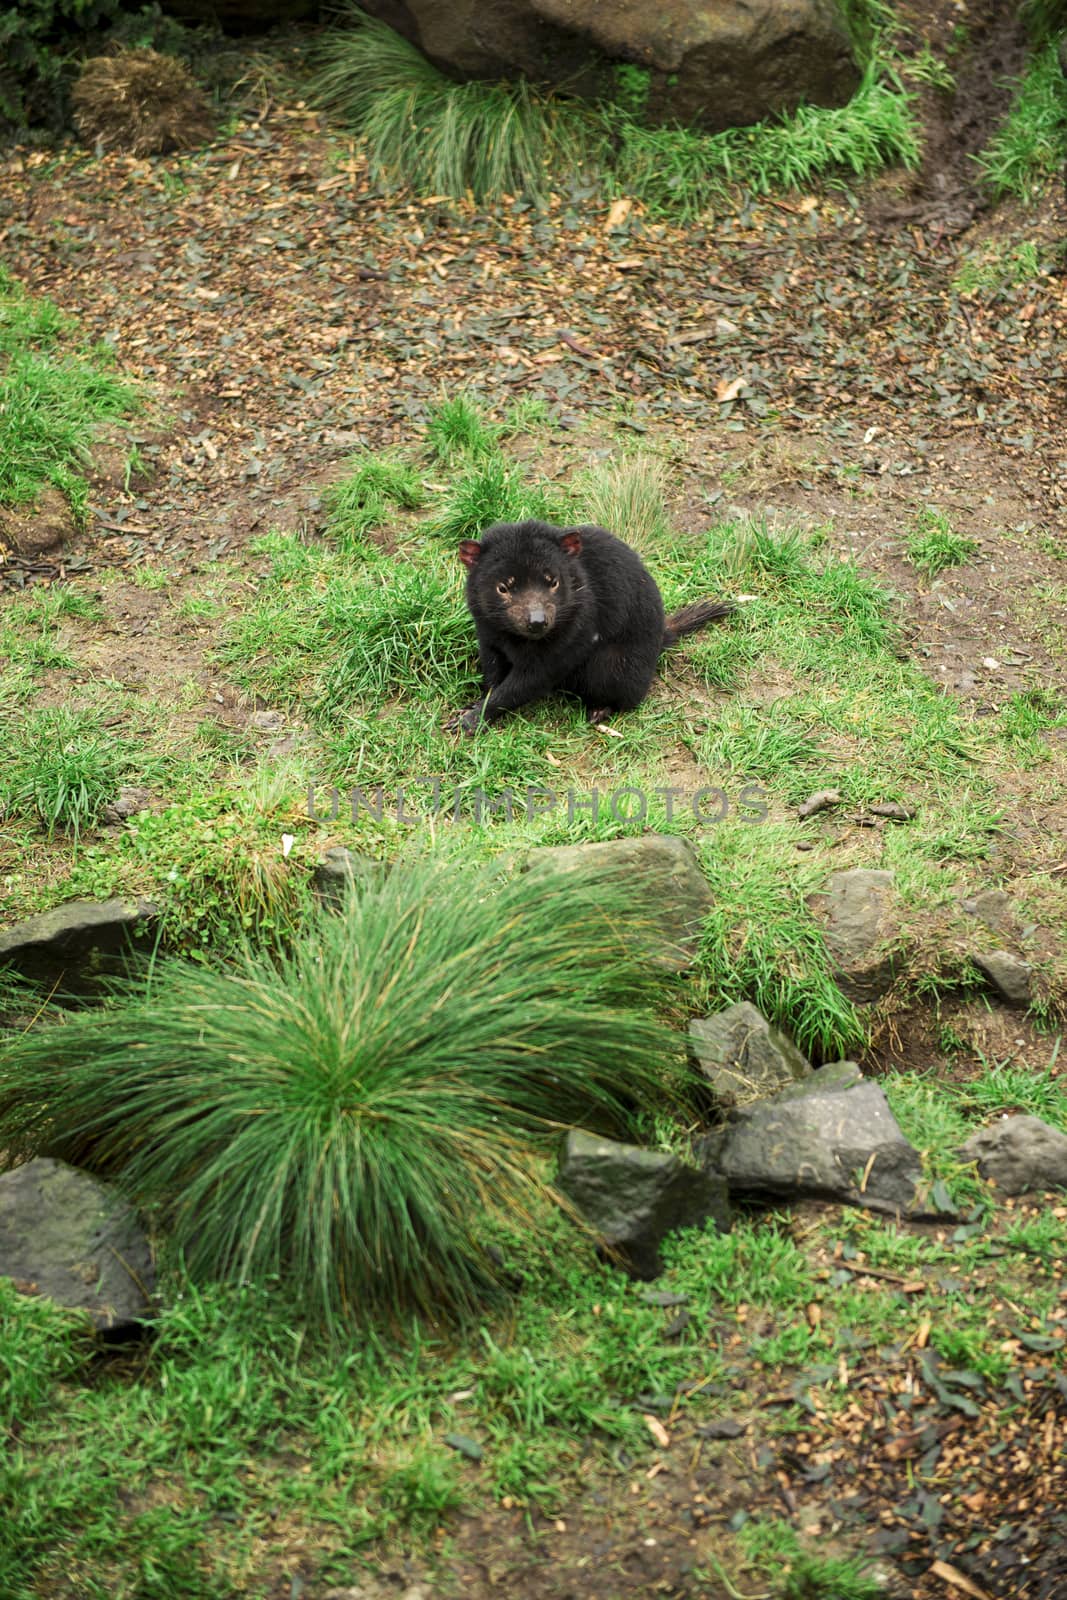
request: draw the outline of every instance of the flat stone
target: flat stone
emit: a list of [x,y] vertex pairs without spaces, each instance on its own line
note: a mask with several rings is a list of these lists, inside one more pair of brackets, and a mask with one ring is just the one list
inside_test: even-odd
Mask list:
[[833,873],[829,880],[825,897],[813,897],[817,905],[820,898],[826,921],[826,942],[835,963],[835,977],[845,995],[860,1004],[871,1001],[888,991],[893,982],[896,968],[892,945],[897,928],[891,911],[895,876],[892,872],[872,869],[852,869]]
[[993,931],[999,931],[1011,923],[1013,915],[1013,902],[1006,891],[994,888],[986,890],[962,902],[963,910],[976,917]]
[[354,882],[363,880],[373,873],[375,864],[366,858],[339,845],[327,850],[315,869],[313,877],[314,887],[326,904],[338,906]]
[[857,1062],[843,1060],[837,1062],[825,1064],[806,1077],[782,1089],[777,1097],[780,1101],[809,1095],[823,1094],[848,1089],[864,1081],[862,1072]]
[[1015,1006],[1028,1006],[1031,998],[1031,982],[1032,970],[1028,963],[1012,953],[1004,950],[972,953],[971,959],[1006,1003]]
[[708,1017],[691,1020],[689,1027],[690,1053],[699,1069],[707,1079],[716,1098],[724,1106],[733,1106],[772,1096],[785,1086],[808,1076],[812,1070],[811,1065],[789,1038],[765,1019],[756,1007],[747,1002],[740,1002]]
[[982,1176],[993,1181],[1000,1190],[1009,1195],[1067,1187],[1067,1135],[1031,1115],[1004,1116],[970,1137],[958,1153],[966,1161],[975,1161]]
[[70,901],[0,930],[0,965],[8,963],[35,980],[59,984],[62,989],[90,988],[99,976],[123,971],[123,957],[130,951],[134,937],[150,933],[160,914],[158,907],[145,899],[127,900],[117,898],[105,901]]
[[105,823],[112,824],[118,823],[149,809],[153,792],[147,788],[138,786],[123,786],[119,790],[114,801],[105,808],[102,814],[102,819]]
[[133,1210],[115,1188],[60,1161],[41,1157],[0,1176],[0,1274],[12,1278],[21,1292],[45,1296],[66,1307],[86,1311],[97,1329],[112,1334],[141,1323],[148,1313],[156,1276],[150,1246]]
[[574,846],[536,848],[525,859],[525,869],[530,875],[575,872],[625,881],[636,913],[648,927],[646,958],[665,970],[681,971],[690,966],[698,951],[701,926],[714,901],[693,847],[686,840],[666,835],[648,835]]
[[664,1237],[674,1229],[714,1221],[720,1232],[728,1231],[731,1221],[726,1182],[721,1176],[683,1162],[677,1156],[610,1140],[581,1130],[571,1130],[564,1141],[556,1184],[632,1276],[643,1279],[655,1278],[663,1269],[658,1249]]
[[[735,1111],[726,1127],[711,1134],[703,1143],[703,1159],[710,1170],[725,1176],[732,1199],[789,1200],[807,1197],[829,1198],[879,1209],[910,1209],[916,1204],[922,1159],[902,1134],[880,1086],[862,1078],[849,1087],[815,1087],[810,1079],[771,1100],[758,1102]],[[828,1083],[838,1080],[843,1064],[835,1063]]]

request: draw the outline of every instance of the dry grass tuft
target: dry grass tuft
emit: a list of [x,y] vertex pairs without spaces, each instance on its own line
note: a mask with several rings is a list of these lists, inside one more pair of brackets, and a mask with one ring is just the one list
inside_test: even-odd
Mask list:
[[214,124],[206,98],[188,69],[178,60],[145,47],[88,59],[73,91],[74,121],[83,140],[142,156],[192,148],[212,138]]

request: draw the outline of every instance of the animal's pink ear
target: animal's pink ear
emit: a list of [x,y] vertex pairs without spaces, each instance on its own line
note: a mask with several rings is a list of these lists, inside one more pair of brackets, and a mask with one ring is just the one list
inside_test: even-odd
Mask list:
[[478,541],[470,540],[464,540],[459,544],[458,552],[461,562],[469,569],[473,569],[477,563],[482,552],[482,546]]
[[572,529],[564,533],[560,540],[560,549],[569,556],[576,557],[581,553],[582,544],[581,533],[576,529]]

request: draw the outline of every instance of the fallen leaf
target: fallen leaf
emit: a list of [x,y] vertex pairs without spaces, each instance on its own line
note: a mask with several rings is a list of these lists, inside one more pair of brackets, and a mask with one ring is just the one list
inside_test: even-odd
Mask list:
[[657,1443],[664,1448],[670,1447],[670,1436],[667,1430],[657,1418],[650,1414],[643,1414],[643,1419],[649,1431]]
[[987,1591],[976,1584],[963,1573],[947,1562],[936,1560],[929,1571],[946,1583],[960,1590],[975,1600],[992,1600],[992,1596]]
[[610,208],[605,224],[605,231],[609,232],[620,227],[630,214],[633,206],[633,200],[625,197],[615,201]]
[[737,377],[731,380],[721,380],[716,384],[715,393],[718,402],[724,404],[734,400],[745,386],[745,377]]

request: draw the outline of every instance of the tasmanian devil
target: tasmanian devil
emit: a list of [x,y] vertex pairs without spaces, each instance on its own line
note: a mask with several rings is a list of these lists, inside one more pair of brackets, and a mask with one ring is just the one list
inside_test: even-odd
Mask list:
[[698,600],[666,618],[659,588],[635,551],[611,533],[595,525],[561,529],[534,520],[516,524],[498,524],[488,529],[480,541],[466,540],[459,545],[459,557],[467,569],[466,599],[475,623],[483,678],[483,698],[453,717],[449,725],[470,732],[516,708],[559,690],[581,696],[592,723],[637,706],[650,690],[660,653],[681,637],[734,610],[732,601]]

